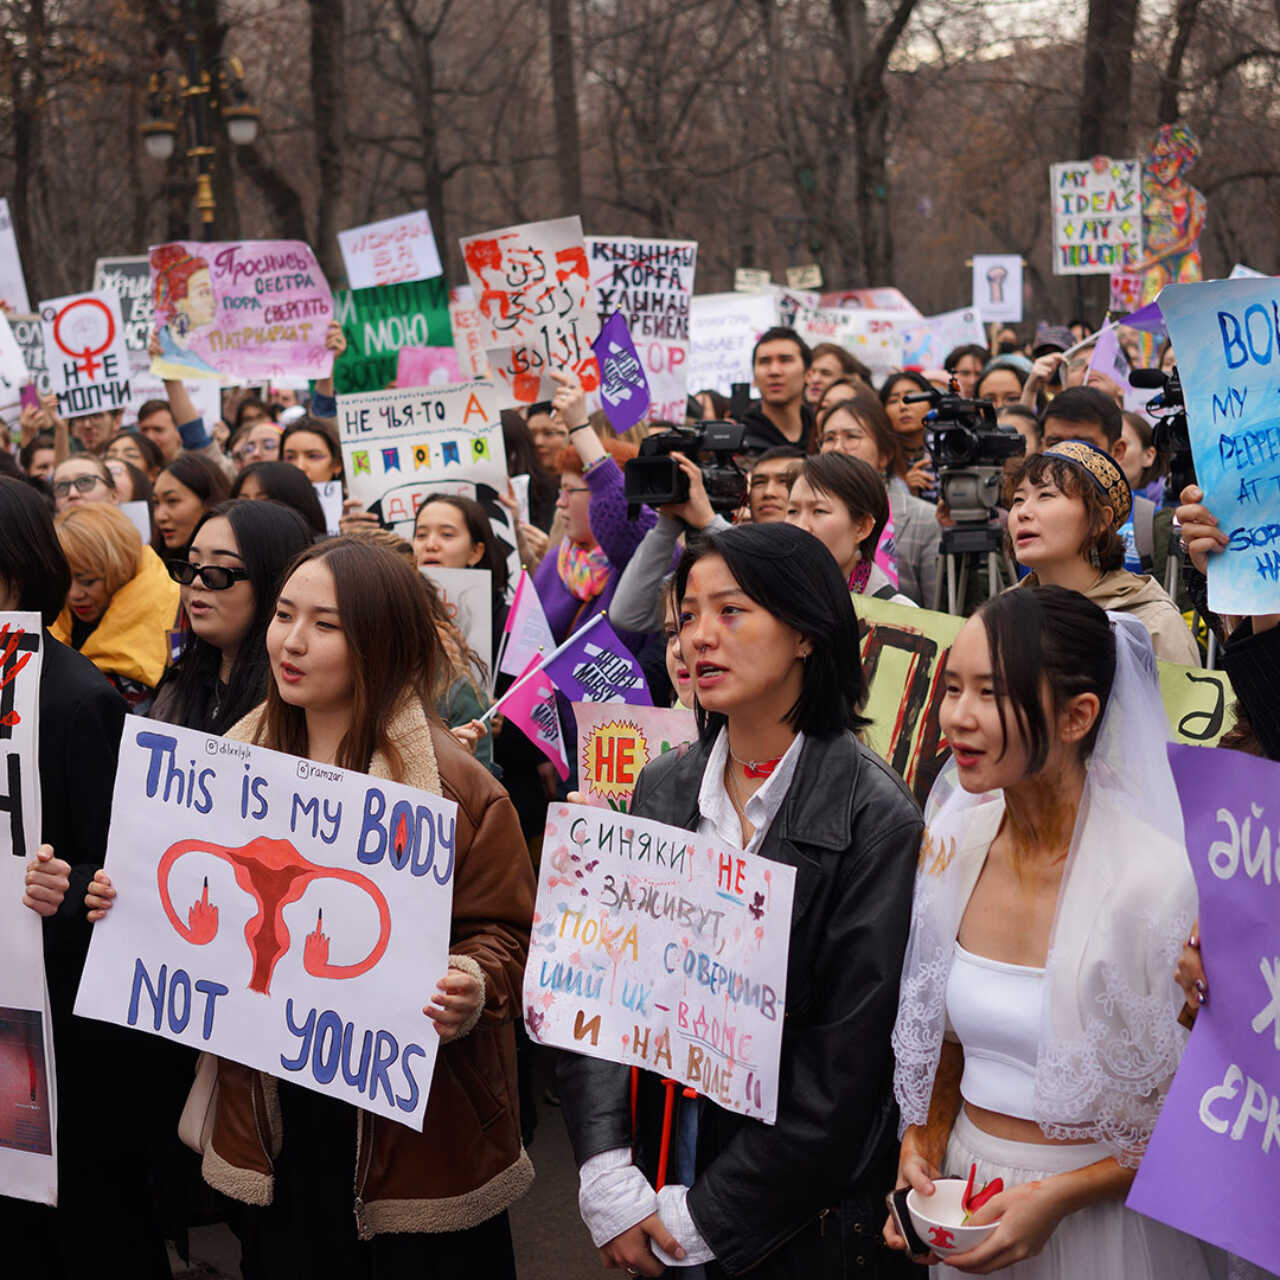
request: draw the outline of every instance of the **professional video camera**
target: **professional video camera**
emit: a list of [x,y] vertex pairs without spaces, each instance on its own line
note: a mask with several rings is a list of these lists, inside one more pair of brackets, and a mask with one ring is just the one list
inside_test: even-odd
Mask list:
[[925,419],[925,441],[938,475],[939,494],[957,525],[987,525],[1001,497],[1005,460],[1025,453],[1025,439],[1014,430],[998,426],[992,401],[968,399],[933,389],[904,397],[907,403],[928,402],[932,409]]
[[1183,488],[1196,481],[1184,397],[1176,365],[1167,375],[1158,369],[1134,369],[1129,376],[1133,387],[1156,389],[1159,393],[1147,403],[1147,411],[1157,418],[1153,433],[1153,443],[1158,452],[1170,456],[1169,477],[1175,495],[1180,495]]
[[745,504],[747,491],[747,473],[735,455],[754,451],[746,427],[737,423],[722,421],[700,421],[649,435],[639,445],[639,456],[626,462],[624,469],[624,495],[627,501],[629,518],[635,518],[641,503],[653,507],[686,501],[689,496],[689,478],[670,455],[679,452],[699,466],[711,508],[719,514],[729,514]]

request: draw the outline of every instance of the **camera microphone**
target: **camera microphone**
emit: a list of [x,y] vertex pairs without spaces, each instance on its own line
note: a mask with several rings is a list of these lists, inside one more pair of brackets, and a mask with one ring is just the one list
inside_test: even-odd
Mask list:
[[1130,385],[1136,388],[1153,389],[1161,389],[1166,385],[1167,375],[1158,368],[1139,368],[1131,371],[1129,377]]

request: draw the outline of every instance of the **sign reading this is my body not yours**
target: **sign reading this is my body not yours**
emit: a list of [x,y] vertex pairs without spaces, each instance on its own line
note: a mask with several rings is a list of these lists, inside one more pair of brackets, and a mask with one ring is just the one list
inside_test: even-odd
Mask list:
[[162,1035],[421,1128],[439,1037],[422,1010],[446,970],[451,916],[456,804],[403,785],[142,718],[130,718],[121,746],[105,865],[119,894],[109,915],[95,927],[75,1013]]

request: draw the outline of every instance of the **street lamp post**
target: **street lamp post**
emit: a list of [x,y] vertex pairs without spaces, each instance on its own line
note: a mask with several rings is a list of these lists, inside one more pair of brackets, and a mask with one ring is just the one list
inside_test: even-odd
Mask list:
[[201,239],[213,240],[216,205],[211,176],[215,149],[211,122],[216,114],[225,122],[233,145],[250,145],[256,138],[259,114],[245,89],[243,67],[238,58],[219,55],[202,66],[196,32],[189,22],[184,31],[183,72],[176,75],[167,67],[151,75],[149,87],[148,120],[140,128],[148,155],[158,160],[168,160],[173,154],[177,132],[184,121],[187,127],[186,157],[196,161],[196,204],[201,220]]

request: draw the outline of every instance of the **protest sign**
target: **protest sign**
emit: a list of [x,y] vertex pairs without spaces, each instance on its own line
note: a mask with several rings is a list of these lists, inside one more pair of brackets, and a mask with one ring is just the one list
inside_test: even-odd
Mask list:
[[[621,434],[640,422],[650,410],[650,390],[644,371],[628,330],[625,316],[617,311],[605,321],[593,346],[600,371],[600,395],[605,414],[614,430]],[[680,421],[684,418],[682,406]]]
[[11,329],[21,352],[31,383],[41,396],[51,394],[51,381],[44,346],[44,331],[40,316],[33,314],[22,315],[14,314],[8,316]]
[[398,783],[143,718],[131,718],[121,742],[105,866],[118,894],[110,914],[95,926],[74,1012],[78,1015],[148,1031],[274,1075],[421,1130],[439,1037],[421,1011],[447,966],[451,914],[456,804]]
[[[866,732],[866,743],[890,763],[923,804],[950,751],[938,721],[943,693],[943,674],[948,651],[965,619],[862,596],[856,599],[864,673],[870,687],[865,713],[874,722]],[[1228,708],[1233,696],[1225,674],[1161,661],[1158,665],[1161,693],[1172,736],[1178,741],[1213,746],[1234,723]]]
[[95,292],[110,291],[117,295],[123,324],[125,344],[130,354],[131,366],[134,371],[151,365],[148,349],[151,330],[154,322],[154,309],[151,287],[149,258],[145,255],[100,258],[96,261],[92,288]]
[[465,375],[460,367],[456,350],[451,346],[420,347],[410,346],[401,348],[398,352],[396,382],[397,389],[404,389],[437,385],[453,385],[464,381],[471,376],[469,370]]
[[524,991],[525,1025],[532,1040],[599,1058],[648,1069],[687,1085],[720,1107],[770,1123],[775,1121],[795,869],[659,822],[588,806],[554,804],[549,808]]
[[1140,162],[1136,159],[1116,160],[1099,156],[1084,161],[1059,163],[1050,166],[1051,205],[1053,212],[1052,266],[1054,274],[1107,274],[1132,268],[1143,260],[1143,230]]
[[620,236],[586,238],[594,304],[602,327],[612,312],[622,313],[645,373],[651,400],[649,415],[652,420],[682,422],[685,416],[686,385],[690,340],[690,315],[697,255],[697,242],[652,240]]
[[1235,263],[1228,278],[1233,280],[1245,278],[1248,279],[1255,279],[1266,278],[1266,273],[1260,272],[1241,263]]
[[974,255],[972,262],[972,308],[983,322],[1007,322],[1016,323],[1022,321],[1023,293],[1023,261],[1020,254]]
[[310,247],[301,241],[258,240],[238,242],[174,242],[150,248],[149,256],[154,320],[163,354],[152,361],[152,372],[160,377],[185,380],[211,377],[224,382],[300,381],[328,377],[334,359],[325,346],[326,328],[335,311],[330,288]]
[[1197,482],[1204,493],[1204,502],[1230,540],[1226,548],[1208,559],[1209,608],[1218,613],[1253,614],[1280,611],[1280,426],[1275,407],[1280,388],[1280,360],[1276,359],[1280,335],[1280,281],[1267,278],[1166,286],[1158,303],[1177,353]]
[[767,290],[773,280],[770,271],[763,269],[742,267],[735,269],[734,277],[734,291],[739,292],[755,293]]
[[340,531],[340,522],[343,512],[343,500],[342,481],[337,479],[321,482],[312,482],[325,519],[326,531],[330,536],[336,536]]
[[580,789],[589,805],[628,812],[640,771],[661,754],[697,740],[698,735],[693,711],[682,707],[666,708],[631,706],[624,709],[613,704],[574,702],[573,711],[577,726],[577,753]]
[[119,503],[119,510],[125,514],[138,532],[144,545],[150,544],[152,536],[152,530],[150,514],[150,503],[142,500]]
[[877,288],[841,290],[820,294],[816,304],[819,308],[856,309],[903,312],[911,316],[919,317],[922,313],[895,287],[877,287]]
[[598,390],[598,372],[590,344],[600,326],[591,298],[590,274],[580,218],[576,216],[509,227],[460,240],[482,327],[481,332],[490,366],[514,402],[527,404],[551,398],[556,386],[546,375],[553,370],[573,373],[588,394]]
[[446,613],[487,668],[492,669],[492,614],[493,610],[492,573],[489,569],[465,568],[452,568],[436,565],[422,565],[419,570],[438,587]]
[[512,548],[515,542],[505,510],[496,498],[506,490],[507,473],[497,393],[493,383],[479,381],[452,386],[375,392],[338,398],[338,416],[348,494],[378,516],[383,524],[411,539],[418,506],[432,493],[455,493],[474,498],[484,506],[496,531]]
[[473,302],[451,298],[448,308],[448,315],[452,333],[454,347],[463,377],[488,378],[491,373],[486,353],[485,332],[488,326],[483,326],[478,312]]
[[908,319],[905,314],[860,308],[820,308],[816,310],[801,310],[795,318],[794,327],[810,346],[823,342],[831,342],[848,350],[868,367],[877,381],[903,365],[903,328]]
[[1242,753],[1170,745],[1169,749],[1185,825],[1186,845],[1198,889],[1200,946],[1213,997],[1198,1010],[1195,1026],[1126,1203],[1129,1207],[1223,1248],[1272,1272],[1280,1272],[1280,1241],[1262,1189],[1275,1186],[1275,1165],[1280,1147],[1280,860],[1272,857],[1279,844],[1277,796],[1280,792],[1280,766]]
[[1111,273],[1109,292],[1109,311],[1122,315],[1138,309],[1142,304],[1142,292],[1144,279],[1143,275],[1124,272]]
[[111,292],[72,295],[39,303],[44,336],[45,356],[53,393],[57,394],[59,415],[66,419],[125,407],[130,397],[130,366],[117,297]]
[[709,389],[731,396],[733,383],[752,383],[752,350],[761,333],[778,323],[778,303],[772,294],[721,293],[696,296],[690,301],[690,349],[686,386],[690,395]]
[[822,272],[820,264],[811,263],[793,267],[788,267],[786,271],[787,284],[790,288],[802,290],[812,290],[821,289],[823,282]]
[[7,197],[0,197],[0,302],[4,309],[12,313],[30,313],[30,305]]
[[366,289],[335,291],[335,315],[348,342],[347,350],[334,364],[335,391],[340,395],[381,390],[396,381],[398,373],[398,352],[405,346],[444,346],[452,344],[447,289],[442,278]]
[[442,276],[442,267],[428,214],[421,210],[339,232],[338,239],[350,289],[360,289],[427,279]]
[[902,344],[902,365],[941,369],[948,353],[959,346],[973,343],[985,347],[987,341],[978,312],[975,308],[969,307],[918,320],[906,319],[898,321]]
[[16,409],[19,404],[23,387],[31,382],[22,350],[17,341],[7,316],[0,312],[0,410]]
[[51,1018],[46,995],[41,918],[23,904],[26,866],[40,845],[41,801],[38,756],[38,706],[44,630],[38,613],[0,613],[0,843],[0,1194],[52,1205],[56,1203],[56,1095]]

